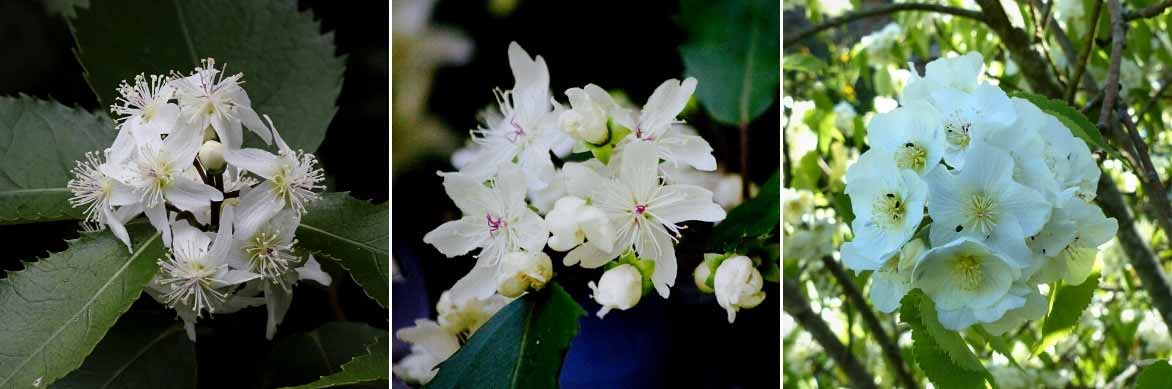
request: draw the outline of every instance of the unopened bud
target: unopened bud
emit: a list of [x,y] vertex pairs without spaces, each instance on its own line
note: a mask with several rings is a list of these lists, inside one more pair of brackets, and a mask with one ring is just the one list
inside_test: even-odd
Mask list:
[[225,167],[224,152],[224,147],[220,142],[213,140],[207,140],[200,148],[198,154],[199,161],[204,168],[211,171],[219,171]]
[[737,256],[723,261],[717,269],[714,279],[714,288],[718,304],[727,310],[729,323],[734,322],[736,312],[740,309],[752,308],[760,304],[765,299],[765,293],[761,290],[763,286],[763,278],[759,271],[754,267],[751,259],[745,256]]
[[693,279],[698,289],[704,293],[714,293],[714,289],[707,285],[707,279],[711,276],[712,272],[707,262],[701,262],[695,269],[693,272]]
[[626,310],[636,305],[642,297],[642,275],[636,267],[629,264],[622,264],[604,272],[597,285],[592,281],[588,283],[593,293],[593,297],[602,307],[597,314],[599,318],[603,317],[612,309]]
[[553,277],[552,263],[548,255],[541,252],[514,252],[508,254],[503,258],[497,281],[497,291],[503,296],[512,298],[517,297],[529,290],[540,290]]

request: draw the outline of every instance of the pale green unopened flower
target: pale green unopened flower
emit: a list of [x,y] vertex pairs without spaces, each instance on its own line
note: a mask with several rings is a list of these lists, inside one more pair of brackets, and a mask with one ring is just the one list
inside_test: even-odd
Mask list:
[[515,252],[507,254],[502,260],[497,277],[497,292],[506,297],[514,298],[530,290],[540,290],[553,277],[552,262],[547,254],[539,252]]
[[717,270],[714,279],[714,288],[718,304],[727,311],[729,323],[733,323],[738,310],[756,307],[766,298],[765,293],[761,290],[763,286],[763,278],[759,271],[754,267],[751,259],[745,256],[738,256],[724,260]]
[[198,152],[198,158],[202,166],[206,169],[213,171],[218,171],[224,168],[226,164],[224,157],[224,146],[219,142],[214,140],[210,140],[203,143]]
[[626,310],[635,306],[642,297],[642,275],[635,266],[628,264],[622,264],[609,270],[604,273],[597,284],[592,281],[588,283],[593,297],[602,307],[597,313],[598,318],[603,318],[611,309]]

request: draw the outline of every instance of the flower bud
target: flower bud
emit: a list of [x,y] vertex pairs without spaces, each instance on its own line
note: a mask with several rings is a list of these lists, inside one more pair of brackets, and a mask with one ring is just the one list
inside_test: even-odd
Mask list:
[[597,285],[592,281],[587,284],[593,292],[592,296],[602,307],[597,314],[600,319],[612,309],[626,310],[636,305],[642,296],[642,275],[637,268],[629,264],[622,264],[604,272]]
[[729,323],[734,323],[736,311],[742,309],[752,308],[760,304],[765,299],[765,293],[761,290],[763,286],[763,279],[760,273],[753,265],[752,261],[747,256],[737,256],[723,261],[717,270],[714,279],[714,288],[718,304],[727,310]]
[[553,277],[552,262],[548,255],[541,252],[514,252],[506,255],[502,260],[497,280],[497,292],[504,296],[512,298],[517,297],[529,290],[540,290]]
[[201,164],[204,168],[210,171],[219,171],[225,167],[224,152],[224,147],[220,142],[213,140],[207,140],[200,148],[198,152],[198,157]]
[[613,247],[615,233],[606,216],[599,208],[584,204],[585,200],[572,196],[566,196],[555,202],[554,207],[546,216],[545,221],[552,234],[548,242],[549,247],[557,251],[568,251],[581,244],[587,239],[599,250],[608,251]]
[[609,130],[607,126],[607,114],[603,106],[598,102],[593,101],[587,92],[579,88],[571,88],[565,92],[573,109],[565,111],[559,116],[559,122],[561,129],[573,138],[595,144],[603,144],[609,137]]
[[695,269],[693,272],[693,279],[698,289],[704,293],[714,293],[714,289],[708,286],[706,282],[712,273],[710,268],[707,262],[701,262]]

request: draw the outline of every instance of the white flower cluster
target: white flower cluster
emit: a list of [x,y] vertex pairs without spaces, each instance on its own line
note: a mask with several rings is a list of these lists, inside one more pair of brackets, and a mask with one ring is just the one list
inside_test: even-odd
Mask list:
[[[549,72],[542,57],[531,58],[517,43],[510,44],[507,56],[516,82],[512,90],[496,92],[500,110],[483,115],[485,124],[471,133],[475,146],[462,155],[459,172],[440,172],[445,190],[464,215],[461,219],[444,223],[423,238],[448,257],[460,256],[479,248],[476,267],[451,288],[451,297],[457,304],[499,293],[513,298],[528,290],[540,289],[553,275],[550,259],[543,251],[567,252],[562,263],[567,266],[578,264],[585,268],[598,268],[626,253],[635,252],[639,259],[653,261],[655,266],[633,278],[630,267],[623,267],[626,276],[605,276],[595,287],[595,298],[607,308],[627,309],[637,301],[628,296],[632,283],[649,276],[656,291],[666,299],[678,273],[674,245],[686,220],[717,222],[726,216],[708,188],[680,183],[663,174],[670,167],[689,166],[698,170],[715,171],[717,166],[710,145],[701,137],[689,133],[677,118],[696,88],[696,79],[664,81],[654,92],[641,110],[619,105],[605,90],[593,84],[567,90],[568,108],[551,97]],[[558,169],[550,152],[563,159],[573,150],[585,151],[607,149],[607,153],[579,162],[565,162]]]
[[914,74],[900,98],[900,107],[874,117],[868,125],[868,149],[846,173],[846,190],[856,217],[852,224],[854,239],[841,247],[844,265],[857,271],[875,270],[870,295],[875,306],[886,313],[897,309],[903,296],[911,289],[920,289],[934,300],[941,324],[956,331],[978,323],[995,334],[1045,314],[1047,299],[1039,293],[1038,285],[1062,280],[1067,284],[1081,284],[1092,271],[1099,246],[1114,236],[1118,224],[1093,204],[1100,172],[1088,147],[1055,117],[1044,112],[1027,100],[1009,97],[998,87],[978,81],[983,65],[980,54],[972,53],[963,56],[932,61],[923,77]]
[[513,300],[495,293],[485,299],[472,299],[459,304],[454,302],[449,291],[445,291],[441,296],[436,306],[438,321],[423,319],[416,320],[414,326],[398,330],[395,335],[398,339],[412,344],[412,351],[392,366],[393,373],[406,382],[413,385],[424,385],[431,381],[438,372],[438,365],[449,358],[483,325],[498,311]]
[[[175,309],[184,322],[189,336],[195,340],[194,323],[204,313],[229,313],[247,306],[266,305],[269,312],[267,336],[271,339],[291,302],[293,284],[306,278],[328,286],[331,280],[310,253],[295,249],[295,232],[308,203],[317,199],[324,176],[313,155],[293,150],[283,141],[269,118],[267,127],[260,119],[241,84],[242,74],[227,76],[208,58],[189,75],[137,76],[132,83],[123,82],[119,89],[121,96],[111,110],[117,119],[117,138],[108,149],[87,154],[86,159],[78,162],[68,186],[75,196],[70,200],[75,207],[85,207],[86,224],[109,229],[133,251],[125,224],[143,213],[159,234],[168,254],[158,260],[161,269],[146,289],[149,295]],[[245,127],[266,143],[276,143],[277,153],[243,146]]]

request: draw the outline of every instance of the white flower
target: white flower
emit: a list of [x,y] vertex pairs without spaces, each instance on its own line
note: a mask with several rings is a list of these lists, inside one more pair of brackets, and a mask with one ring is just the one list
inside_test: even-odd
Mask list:
[[1079,285],[1092,273],[1099,246],[1107,242],[1116,234],[1118,227],[1116,219],[1106,217],[1100,208],[1079,198],[1071,198],[1060,208],[1055,208],[1049,221],[1038,235],[1030,238],[1028,243],[1038,259],[1036,265],[1037,271],[1034,275],[1034,280],[1039,283],[1050,283],[1062,279],[1067,285]]
[[[930,105],[921,101],[914,101],[894,110],[874,116],[868,125],[867,142],[876,151],[893,160],[898,168],[911,170],[920,175],[926,174],[938,164],[943,156],[947,145],[941,132],[942,123],[939,113]],[[852,179],[851,169],[847,172],[846,180],[848,184]]]
[[174,240],[167,258],[158,260],[160,266],[159,283],[164,289],[164,302],[177,310],[180,305],[187,306],[198,316],[205,310],[214,313],[217,305],[223,303],[228,295],[226,289],[230,286],[247,282],[260,276],[249,271],[230,269],[226,261],[227,253],[231,244],[231,233],[229,228],[222,229],[212,238],[209,234],[192,227],[185,221],[177,221],[172,224]]
[[922,240],[914,239],[905,244],[900,250],[897,256],[892,257],[879,269],[872,274],[869,296],[873,305],[881,312],[890,313],[899,308],[901,300],[911,289],[913,271],[919,257],[927,248]]
[[1025,302],[1021,307],[1007,311],[1002,318],[991,323],[986,323],[982,325],[987,331],[994,335],[1000,335],[1010,330],[1020,328],[1020,326],[1029,321],[1038,320],[1045,316],[1048,309],[1049,302],[1046,296],[1039,293],[1035,287],[1029,287],[1022,285],[1016,285],[1011,289],[1010,293],[1016,295],[1025,295]]
[[[318,167],[315,155],[293,150],[283,141],[274,125],[271,130],[279,152],[275,154],[259,149],[234,149],[230,147],[225,150],[224,158],[228,163],[266,179],[241,196],[239,215],[236,227],[241,234],[250,235],[263,223],[273,217],[283,209],[291,209],[300,214],[305,213],[305,206],[319,197],[316,192],[323,189],[324,172]],[[271,126],[273,121],[266,116]]]
[[854,128],[854,120],[858,114],[854,107],[849,103],[845,101],[842,101],[835,105],[833,110],[835,114],[835,126],[844,133],[850,133]]
[[894,44],[900,41],[903,35],[902,29],[897,23],[891,22],[878,31],[872,33],[861,38],[860,42],[862,46],[866,48],[867,53],[873,57],[880,56]]
[[[301,261],[294,253],[294,246],[297,242],[294,236],[297,228],[300,223],[300,215],[290,210],[284,210],[247,235],[238,231],[234,235],[231,248],[227,254],[227,262],[234,268],[245,270],[260,275],[272,283],[280,283],[282,287],[286,287],[280,278]],[[230,226],[222,220],[221,225]]]
[[1020,296],[1010,293],[1011,286],[1020,278],[1020,270],[1008,259],[979,241],[966,237],[961,237],[947,244],[935,247],[922,255],[914,268],[913,285],[931,297],[935,303],[939,320],[944,327],[953,330],[961,330],[975,323],[991,323],[997,321],[1009,310],[1020,307],[1025,304],[1024,294]]
[[[1101,172],[1085,142],[1075,137],[1070,130],[1060,121],[1051,115],[1044,115],[1044,123],[1038,130],[1041,137],[1046,145],[1043,151],[1042,159],[1052,173],[1060,191],[1064,195],[1070,192],[1086,201],[1092,201],[1097,196],[1097,187]],[[1064,201],[1065,197],[1059,197],[1057,203]]]
[[676,117],[683,109],[696,88],[696,78],[687,78],[683,82],[673,79],[665,81],[651,95],[637,117],[633,112],[618,110],[612,116],[616,122],[630,129],[632,133],[622,141],[619,148],[642,141],[655,145],[654,153],[667,162],[674,164],[684,163],[700,170],[711,171],[716,170],[716,162],[712,154],[712,148],[702,137],[686,134]]
[[450,291],[445,291],[441,295],[436,307],[438,323],[447,331],[465,339],[469,338],[497,312],[513,300],[498,294],[493,295],[485,299],[470,299],[462,304],[457,304],[452,300]]
[[264,126],[256,112],[251,107],[251,102],[247,94],[240,86],[241,74],[224,77],[221,69],[215,69],[215,59],[209,58],[202,61],[204,66],[196,68],[192,75],[176,79],[171,82],[181,110],[181,120],[185,121],[187,126],[202,130],[209,126],[213,128],[219,139],[228,149],[235,150],[241,147],[243,140],[242,126],[247,127],[267,143],[271,143],[272,138],[268,128]]
[[591,244],[602,251],[609,251],[613,248],[615,236],[614,229],[607,219],[606,214],[596,207],[586,204],[586,200],[573,196],[566,196],[556,202],[552,211],[546,216],[545,221],[552,234],[548,242],[550,248],[557,251],[568,251],[581,244],[588,238]]
[[562,111],[559,117],[559,123],[562,130],[573,138],[595,144],[603,144],[609,139],[609,130],[607,126],[608,112],[614,108],[615,104],[607,92],[596,85],[590,84],[583,88],[570,88],[565,93],[573,109]]
[[763,285],[763,279],[759,271],[754,267],[752,262],[747,256],[736,256],[723,261],[717,269],[714,279],[714,288],[718,304],[727,311],[729,323],[733,323],[738,310],[756,307],[766,298],[765,294],[761,289]]
[[928,185],[913,171],[896,167],[896,162],[883,154],[883,150],[869,150],[847,171],[848,180],[845,193],[849,194],[855,218],[852,223],[854,239],[842,245],[842,260],[848,268],[858,271],[879,269],[886,261],[888,256],[894,253],[913,236],[923,217],[924,205],[929,196]]
[[802,223],[804,217],[807,215],[813,216],[815,201],[813,193],[807,190],[795,189],[784,187],[782,190],[782,203],[784,222],[787,224],[796,226]]
[[908,63],[911,70],[909,79],[900,97],[900,102],[905,104],[914,100],[929,99],[931,92],[945,88],[953,89],[965,93],[971,92],[978,87],[978,77],[983,71],[984,66],[983,58],[979,52],[973,51],[962,56],[947,58],[939,58],[930,62],[926,66],[925,76],[921,77],[915,69],[914,65]]
[[656,261],[652,277],[655,287],[661,296],[667,297],[677,271],[673,240],[679,236],[680,223],[689,220],[713,222],[723,220],[726,211],[712,201],[712,193],[706,189],[690,185],[663,185],[658,174],[658,160],[654,145],[649,142],[632,142],[623,149],[616,177],[608,177],[586,164],[567,164],[563,168],[566,175],[568,191],[572,194],[586,199],[606,214],[610,224],[616,228],[615,246],[609,252],[600,250],[592,245],[580,245],[565,257],[564,263],[568,266],[581,262],[583,267],[591,268],[598,267],[634,246],[639,257]]
[[1013,160],[1004,150],[977,142],[966,156],[966,168],[958,174],[950,173],[940,166],[930,173],[927,180],[930,188],[928,211],[931,218],[930,241],[935,247],[950,242],[960,237],[969,237],[986,243],[1006,256],[1016,268],[1027,268],[1033,263],[1032,254],[1025,243],[1026,237],[1036,234],[1050,217],[1051,205],[1036,191],[1012,180]]
[[[169,103],[175,91],[168,78],[151,74],[149,83],[143,73],[135,76],[133,85],[123,81],[118,88],[119,96],[116,104],[111,107],[111,112],[117,116],[119,137],[130,136],[135,142],[116,141],[115,144],[140,144],[159,139],[161,135],[171,133],[177,123],[180,109],[176,104]],[[116,150],[115,155],[120,157],[125,155],[122,150]]]
[[1059,204],[1074,194],[1074,189],[1064,190],[1060,186],[1045,157],[1048,145],[1039,131],[1043,127],[1051,125],[1051,120],[1057,120],[1052,116],[1044,113],[1029,101],[1021,98],[1012,98],[1012,103],[1017,113],[1016,121],[1009,127],[993,130],[984,138],[985,142],[1008,152],[1014,161],[1013,179],[1039,192],[1048,202]]
[[213,187],[191,179],[183,173],[192,167],[200,144],[200,133],[194,128],[181,128],[174,131],[164,140],[153,140],[138,147],[126,165],[103,164],[98,167],[101,172],[126,185],[116,186],[112,205],[119,206],[141,203],[151,224],[163,234],[164,243],[169,246],[171,242],[170,226],[165,207],[168,203],[181,210],[193,210],[223,199],[222,193]]
[[513,89],[505,92],[497,91],[497,97],[501,115],[498,119],[487,123],[487,127],[482,127],[472,131],[473,140],[480,145],[478,153],[460,171],[480,180],[486,180],[506,166],[518,165],[525,176],[527,187],[534,189],[541,189],[550,183],[554,176],[554,167],[549,152],[572,139],[557,129],[557,118],[552,113],[552,106],[549,88],[549,73],[544,60],[540,55],[533,59],[514,41],[508,51],[510,65],[516,82]]
[[500,267],[497,273],[497,292],[506,297],[515,298],[530,290],[540,290],[553,276],[552,263],[548,255],[539,251],[534,252],[513,252],[506,255],[501,261]]
[[1000,88],[986,84],[975,87],[972,93],[967,93],[954,89],[941,89],[932,91],[930,95],[932,104],[942,115],[944,134],[946,145],[944,156],[945,162],[955,169],[964,169],[965,155],[974,141],[987,141],[993,131],[1011,126],[1016,119],[1016,110],[1006,94]]
[[392,370],[395,375],[406,382],[417,385],[422,385],[431,381],[438,372],[437,366],[452,356],[460,347],[458,338],[453,334],[445,330],[432,320],[418,319],[413,327],[404,328],[396,331],[396,337],[401,340],[412,344],[412,353],[393,365]]
[[611,309],[626,310],[635,306],[642,297],[642,275],[635,266],[628,264],[622,264],[604,272],[597,285],[591,280],[588,285],[592,292],[592,296],[602,307],[597,313],[598,318],[603,318]]
[[[69,203],[74,207],[86,206],[84,223],[98,223],[106,226],[131,250],[130,238],[124,224],[128,221],[142,212],[142,207],[137,198],[132,195],[132,191],[123,184],[101,172],[101,166],[106,164],[96,151],[85,154],[85,161],[77,161],[73,170],[74,178],[67,183],[67,188],[74,194]],[[114,203],[124,204],[115,209]],[[115,202],[115,196],[121,197]]]
[[497,268],[506,253],[519,251],[540,252],[546,243],[549,233],[541,217],[527,207],[525,200],[526,187],[524,175],[515,168],[505,168],[487,187],[481,180],[463,173],[441,173],[447,194],[464,214],[461,219],[447,222],[424,236],[424,242],[431,244],[448,257],[463,255],[476,248],[480,248],[476,267],[451,289],[453,300],[462,303],[470,298],[487,298],[495,292]]

